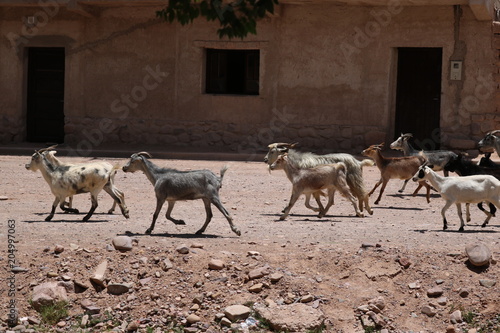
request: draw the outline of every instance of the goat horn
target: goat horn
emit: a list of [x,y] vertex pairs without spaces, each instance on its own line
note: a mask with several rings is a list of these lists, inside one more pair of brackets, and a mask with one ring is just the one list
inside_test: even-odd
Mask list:
[[492,131],[486,134],[492,135],[496,135],[495,134],[500,132],[500,130],[495,130],[493,131]]
[[152,155],[150,153],[144,151],[142,152],[135,153],[137,154],[135,155],[147,157],[149,158],[152,158]]
[[42,153],[46,151],[54,150],[57,146],[57,144],[46,148],[43,148],[35,152]]
[[273,143],[268,145],[268,148],[276,148],[281,147],[290,148],[294,147],[294,146],[299,143]]
[[406,133],[401,135],[404,137],[409,137],[407,138],[413,137],[413,134],[411,133]]

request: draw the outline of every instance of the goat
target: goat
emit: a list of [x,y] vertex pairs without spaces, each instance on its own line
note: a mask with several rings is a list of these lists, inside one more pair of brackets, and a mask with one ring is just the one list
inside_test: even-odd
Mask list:
[[[444,169],[451,172],[454,172],[461,176],[482,175],[491,175],[495,177],[500,180],[500,169],[489,168],[478,165],[469,160],[462,158],[465,156],[462,154],[458,154],[456,158],[453,158],[446,164]],[[491,216],[495,216],[496,209],[494,205],[490,203],[489,205]],[[471,219],[470,218],[469,204],[466,204],[466,219],[468,223]],[[477,204],[479,209],[484,212],[484,209],[481,202]]]
[[[346,167],[346,171],[347,183],[353,195],[358,198],[359,210],[362,212],[365,206],[368,213],[372,216],[373,212],[369,204],[369,197],[364,187],[362,171],[363,166],[373,165],[373,162],[369,160],[359,161],[350,154],[340,153],[322,155],[318,155],[311,153],[304,153],[293,149],[297,143],[273,143],[268,146],[269,150],[264,158],[264,162],[270,165],[274,163],[281,154],[288,153],[288,159],[301,168],[309,168],[324,164],[329,164],[343,162]],[[306,206],[308,206],[310,194],[306,194]]]
[[416,149],[411,145],[409,140],[414,136],[410,133],[403,134],[395,141],[390,144],[390,148],[396,150],[402,150],[405,156],[413,156],[421,154],[424,154],[429,164],[433,166],[434,171],[443,171],[444,175],[447,176],[449,175],[448,171],[444,170],[444,167],[449,160],[457,156],[457,154],[451,151],[443,150],[439,150],[421,151]]
[[[57,158],[55,155],[58,151],[48,149],[53,149],[57,146],[52,146],[46,149],[48,150],[43,152],[44,156],[55,166],[72,166],[76,164],[65,163]],[[124,203],[124,195],[122,191],[115,187],[116,193]],[[113,206],[108,210],[108,214],[113,214],[117,204],[118,203],[113,199]],[[67,203],[64,203],[67,208],[72,208],[72,198],[74,197],[70,196]],[[114,184],[114,178],[117,172],[117,168],[113,168],[111,174],[111,179]],[[102,161],[103,162],[91,162],[94,163],[100,163],[107,168],[110,164],[106,162]],[[111,196],[109,187],[105,186],[104,189]],[[85,163],[81,163],[76,166],[85,166]],[[79,211],[75,209],[77,213]]]
[[486,151],[484,152],[495,150],[500,157],[500,138],[495,134],[500,133],[500,130],[495,130],[487,133],[486,133],[485,137],[478,142],[478,146],[481,151]]
[[498,164],[492,161],[491,158],[491,152],[487,152],[483,154],[486,156],[482,157],[481,158],[478,164],[479,166],[492,169],[500,169],[500,164]]
[[[342,162],[331,164],[325,164],[310,168],[299,168],[288,158],[287,154],[279,155],[274,163],[270,165],[270,170],[280,169],[284,170],[288,178],[293,183],[292,194],[288,205],[279,220],[284,220],[288,216],[291,209],[301,194],[306,193],[313,194],[319,206],[320,212],[318,216],[320,218],[326,215],[333,202],[335,190],[339,190],[343,196],[350,200],[355,210],[357,216],[363,217],[363,214],[359,211],[354,198],[347,185],[346,176],[346,165]],[[326,189],[328,193],[329,198],[327,206],[324,209],[319,198],[319,192]]]
[[154,229],[157,218],[162,207],[165,201],[169,202],[166,214],[167,219],[178,225],[185,225],[185,221],[175,219],[170,216],[176,201],[202,199],[205,205],[206,217],[204,225],[195,234],[201,234],[205,231],[212,217],[211,204],[215,205],[228,221],[232,231],[240,236],[241,232],[233,223],[232,218],[229,213],[221,203],[218,192],[222,185],[223,177],[228,167],[223,167],[220,172],[220,178],[208,170],[184,171],[168,168],[161,168],[147,159],[152,157],[148,152],[139,152],[132,155],[129,161],[122,168],[124,172],[131,172],[142,171],[153,185],[156,196],[156,207],[150,227],[146,230],[145,234],[151,234]]
[[[493,176],[489,175],[480,175],[457,177],[442,177],[432,170],[432,166],[428,166],[424,164],[418,170],[412,178],[415,181],[421,181],[426,180],[430,182],[434,188],[436,188],[446,202],[441,211],[443,219],[443,230],[447,230],[447,221],[445,213],[450,206],[455,202],[461,225],[459,231],[464,231],[464,221],[462,216],[461,203],[478,203],[484,201],[493,204],[500,209],[500,181]],[[482,226],[486,226],[491,218],[492,214],[484,210],[482,211],[488,216]]]
[[90,163],[83,165],[55,165],[48,160],[44,153],[50,148],[37,150],[32,156],[30,163],[26,164],[25,168],[34,172],[40,170],[44,178],[49,185],[55,197],[52,207],[51,213],[46,217],[45,221],[49,221],[53,218],[57,205],[60,204],[60,208],[66,212],[78,213],[78,210],[65,207],[65,198],[77,194],[86,193],[90,193],[92,205],[90,210],[83,219],[84,222],[89,220],[98,205],[97,197],[101,190],[105,189],[119,205],[123,214],[127,219],[129,215],[128,209],[120,196],[121,192],[114,187],[113,180],[111,174],[119,167],[114,167],[107,163],[105,165],[101,163]]
[[[395,157],[384,157],[380,152],[383,146],[383,143],[378,145],[372,145],[368,148],[362,151],[362,155],[372,158],[379,169],[381,174],[381,178],[375,185],[369,194],[370,196],[381,183],[382,185],[379,195],[374,204],[378,204],[387,184],[390,179],[400,179],[405,180],[405,185],[418,169],[426,160],[424,156],[419,155],[415,156]],[[426,198],[428,203],[430,202],[430,186],[423,181],[419,183],[419,187],[414,191],[413,195],[415,195],[422,186],[425,186],[427,190]]]

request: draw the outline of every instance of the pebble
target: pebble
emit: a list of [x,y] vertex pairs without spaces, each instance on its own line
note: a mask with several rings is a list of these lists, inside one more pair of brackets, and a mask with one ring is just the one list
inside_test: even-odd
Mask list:
[[6,196],[0,196],[0,200],[7,200],[10,199]]
[[443,290],[443,289],[439,287],[435,287],[428,290],[427,291],[427,296],[430,297],[438,297],[442,295],[444,291]]
[[269,276],[270,280],[272,283],[276,283],[280,281],[283,277],[283,275],[279,273],[274,273]]
[[89,320],[89,315],[85,314],[86,315],[83,315],[80,326],[81,328],[85,328],[88,324]]
[[494,280],[484,279],[480,279],[479,281],[480,285],[486,287],[486,288],[490,288],[496,285],[496,281]]
[[112,244],[116,250],[124,252],[129,251],[131,251],[133,247],[133,241],[131,237],[127,236],[117,236],[112,239]]
[[408,285],[410,289],[420,289],[420,285],[416,282],[412,282],[414,283],[411,283]]
[[252,285],[249,289],[248,288],[249,292],[257,293],[261,292],[263,288],[263,284],[261,283],[256,283],[258,284]]
[[408,258],[404,257],[400,257],[398,260],[399,264],[404,268],[406,269],[410,267],[411,266],[411,262]]
[[224,261],[217,259],[211,259],[208,265],[209,269],[214,270],[222,270],[225,266],[225,265]]
[[468,297],[469,293],[469,290],[465,289],[461,289],[459,292],[459,295],[463,298],[464,298]]
[[198,322],[201,321],[201,318],[198,316],[194,314],[190,314],[186,319],[188,324],[192,325],[193,324]]
[[443,306],[447,304],[447,298],[445,297],[441,297],[437,299],[437,302],[438,304]]
[[29,271],[29,270],[20,266],[16,266],[11,269],[11,272],[16,273],[25,272]]
[[461,323],[463,321],[462,316],[462,314],[460,310],[457,310],[450,314],[450,322],[453,324]]
[[55,244],[54,253],[59,254],[63,252],[64,252],[64,247],[61,245],[57,244],[56,246]]
[[94,273],[94,276],[90,278],[91,281],[96,284],[102,287],[104,287],[105,276],[107,268],[107,261],[105,260],[98,265]]
[[107,286],[107,291],[111,294],[116,295],[120,295],[125,293],[129,291],[130,290],[130,286],[128,284],[112,283]]
[[307,295],[306,295],[302,297],[301,296],[300,302],[303,303],[308,303],[313,301],[314,300],[314,296],[310,294],[309,294]]
[[448,325],[446,329],[446,333],[456,333],[456,330],[454,326],[452,325]]
[[179,245],[176,249],[177,252],[181,254],[188,254],[190,251],[188,246],[184,244],[180,244],[182,245]]
[[428,305],[426,305],[422,307],[421,312],[426,315],[430,317],[431,317],[435,316],[437,312],[436,311],[434,308]]
[[132,332],[136,331],[139,327],[139,322],[137,321],[133,321],[131,322],[127,325],[126,330],[128,332]]
[[249,272],[248,276],[250,280],[261,278],[265,276],[270,274],[269,269],[268,267],[262,267],[253,270]]
[[243,305],[233,305],[229,306],[224,309],[224,313],[227,318],[233,322],[240,320],[244,320],[248,317],[251,312],[251,309]]
[[191,248],[195,248],[202,249],[204,248],[204,244],[200,243],[192,243],[191,246]]

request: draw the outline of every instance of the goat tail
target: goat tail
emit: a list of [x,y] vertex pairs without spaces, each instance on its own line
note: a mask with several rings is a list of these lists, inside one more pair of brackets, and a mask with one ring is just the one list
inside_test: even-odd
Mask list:
[[336,164],[337,166],[337,170],[342,170],[345,174],[346,172],[347,167],[346,164],[343,162],[338,162]]
[[220,187],[222,187],[222,183],[225,172],[227,171],[229,167],[228,165],[225,165],[221,168],[220,173]]
[[361,167],[370,166],[374,166],[375,164],[375,162],[373,160],[369,159],[362,159],[364,160],[360,161]]

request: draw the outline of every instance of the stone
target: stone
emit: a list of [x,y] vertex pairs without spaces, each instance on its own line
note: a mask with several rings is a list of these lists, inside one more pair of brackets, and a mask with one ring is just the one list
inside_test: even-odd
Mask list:
[[398,260],[399,264],[404,268],[406,269],[410,267],[411,266],[411,262],[408,258],[404,257],[400,257]]
[[469,290],[464,288],[462,289],[460,289],[459,294],[462,298],[464,298],[468,297],[469,293]]
[[457,310],[450,314],[450,322],[453,324],[461,323],[463,321],[462,316],[462,314],[460,310]]
[[374,312],[372,311],[367,312],[367,314],[374,323],[375,323],[376,327],[384,327],[386,324],[386,322],[379,316]]
[[368,302],[369,305],[373,304],[375,306],[381,311],[385,308],[385,298],[381,296],[378,297],[373,299]]
[[269,276],[271,283],[276,283],[280,281],[283,277],[283,275],[279,273],[274,273]]
[[126,328],[126,332],[133,332],[138,330],[139,326],[139,322],[137,321],[133,321],[129,323]]
[[411,283],[407,286],[411,289],[420,289],[420,285],[416,282],[412,282],[414,283]]
[[484,279],[480,279],[479,282],[481,286],[488,288],[490,288],[496,285],[496,281],[494,280]]
[[258,268],[253,270],[248,273],[248,278],[251,280],[261,278],[265,276],[270,274],[269,267],[265,266],[265,267]]
[[160,265],[163,271],[167,271],[173,268],[173,265],[171,261],[167,258],[165,259],[161,262],[161,265]]
[[80,327],[83,328],[87,327],[87,326],[89,322],[89,316],[90,315],[86,314],[82,316],[82,321],[81,319]]
[[309,294],[307,295],[306,295],[302,297],[301,296],[300,302],[303,303],[308,303],[313,301],[314,300],[314,296],[310,294]]
[[226,327],[231,327],[232,323],[228,318],[224,317],[220,320],[220,325]]
[[268,322],[275,332],[301,332],[316,331],[320,329],[324,323],[325,317],[322,311],[302,303],[296,303],[288,305],[282,305],[271,307],[267,307],[262,304],[255,303],[254,309],[262,319]]
[[190,325],[192,325],[193,324],[201,321],[201,318],[198,316],[194,314],[190,314],[186,319],[187,323]]
[[108,264],[106,260],[104,260],[95,269],[93,277],[90,278],[91,282],[98,285],[99,286],[104,287],[105,277],[107,268],[107,264]]
[[421,312],[429,317],[431,317],[435,316],[437,312],[436,311],[434,308],[429,305],[426,305],[422,307]]
[[244,320],[250,315],[251,311],[251,309],[245,306],[241,305],[232,305],[230,306],[229,306],[224,309],[224,313],[227,318],[233,322],[240,320]]
[[447,297],[441,297],[437,299],[437,302],[438,304],[443,306],[447,304]]
[[263,288],[263,284],[262,283],[259,283],[255,284],[248,288],[249,293],[250,292],[257,293],[261,292]]
[[427,291],[427,296],[430,297],[438,297],[442,295],[444,291],[443,290],[443,289],[439,287],[435,287],[428,290]]
[[28,272],[29,270],[20,266],[14,266],[11,270],[12,273],[15,273]]
[[58,244],[59,245],[55,245],[54,252],[54,253],[59,254],[63,252],[64,252],[64,248],[63,246]]
[[0,196],[0,200],[4,201],[2,200],[7,200],[10,199],[6,196]]
[[225,267],[225,263],[221,260],[217,259],[211,259],[208,265],[209,269],[214,270],[221,270]]
[[181,254],[188,254],[190,251],[188,246],[184,244],[180,244],[182,245],[179,245],[176,249],[177,252]]
[[481,243],[477,243],[479,244],[468,245],[465,250],[468,257],[470,263],[475,266],[483,266],[488,265],[492,257],[490,249],[485,245]]
[[202,249],[204,248],[204,244],[200,243],[192,243],[191,246],[191,248],[195,248]]
[[455,333],[457,332],[454,326],[455,325],[448,325],[446,329],[446,333]]
[[110,283],[109,285],[108,283],[107,289],[108,293],[115,295],[120,295],[126,293],[130,290],[130,285],[128,284],[114,283]]
[[117,236],[112,239],[112,244],[115,249],[122,252],[131,251],[133,248],[133,240],[131,237],[127,236]]
[[63,301],[67,302],[68,298],[66,290],[63,286],[60,285],[60,282],[47,282],[40,285],[34,287],[33,291],[32,300],[32,305],[35,310],[39,311],[43,306],[52,305],[59,301]]

